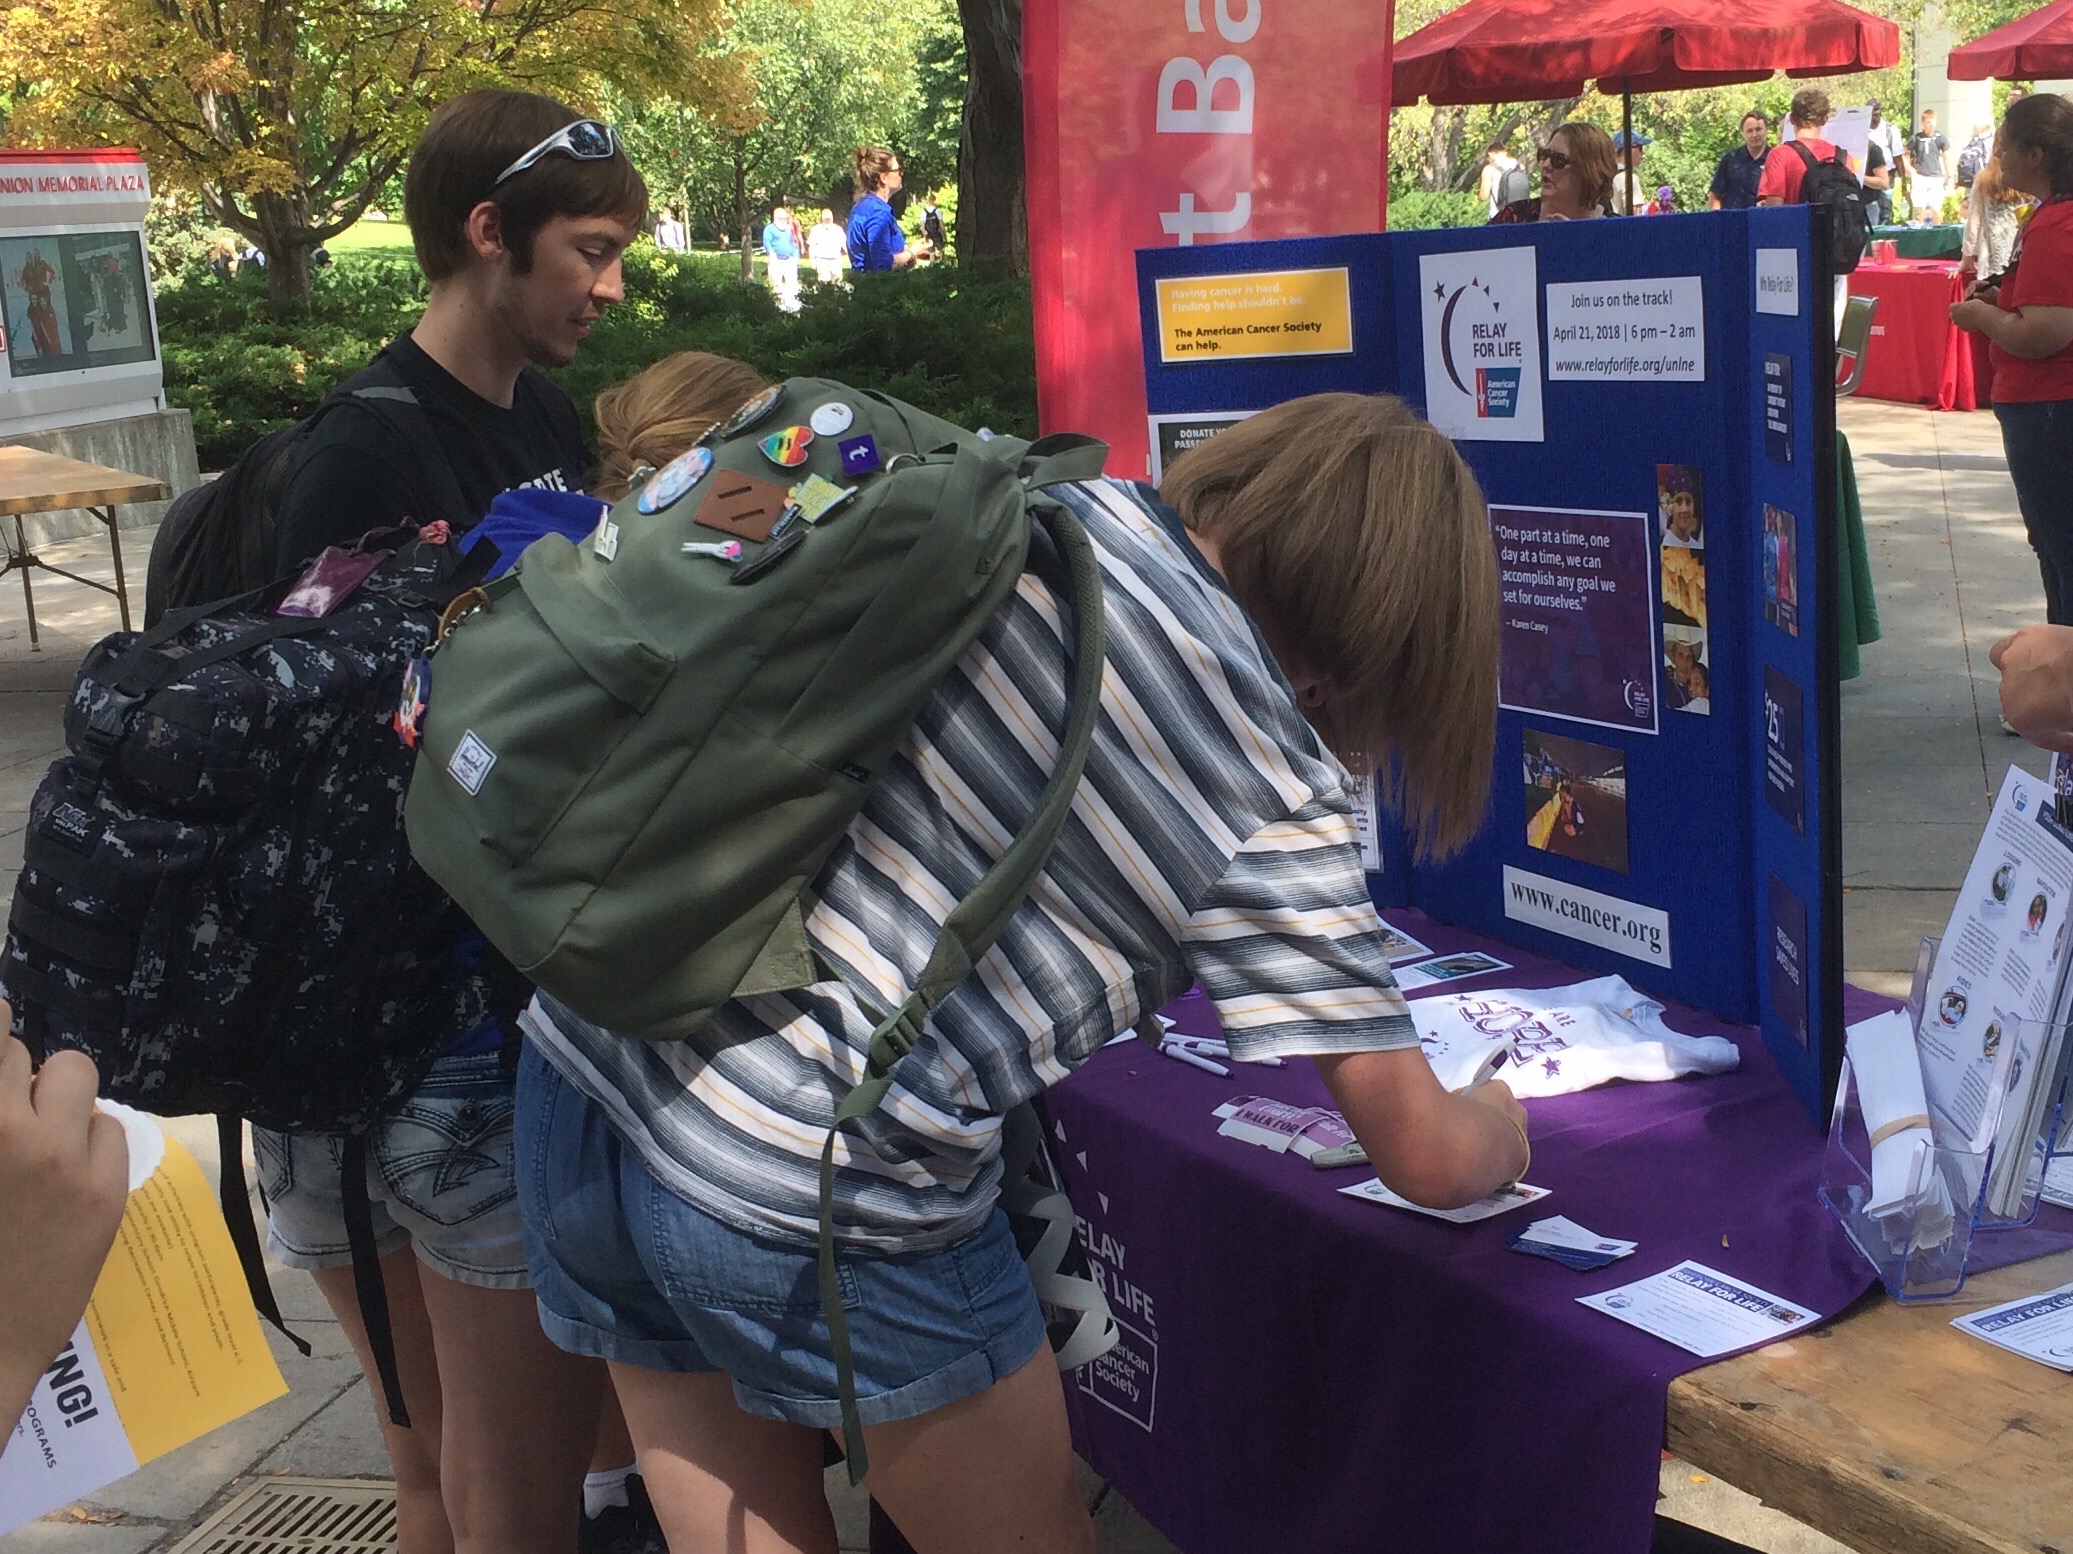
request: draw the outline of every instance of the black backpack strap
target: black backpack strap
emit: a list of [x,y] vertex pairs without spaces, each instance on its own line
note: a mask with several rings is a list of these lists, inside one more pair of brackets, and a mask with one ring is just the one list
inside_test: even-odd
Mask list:
[[244,1172],[243,1118],[235,1113],[220,1113],[216,1116],[219,1160],[219,1200],[230,1238],[258,1314],[291,1342],[304,1357],[311,1355],[311,1345],[286,1326],[264,1266]]
[[1809,173],[1820,164],[1808,149],[1797,140],[1783,142],[1794,151],[1803,163]]
[[399,1428],[411,1428],[397,1369],[392,1327],[381,1266],[375,1245],[367,1183],[368,1155],[365,1131],[350,1135],[343,1143],[341,1168],[342,1204],[357,1301],[390,1421]]
[[[868,1047],[865,1076],[842,1101],[823,1145],[819,1178],[819,1288],[837,1367],[844,1451],[852,1484],[861,1482],[869,1466],[856,1401],[853,1357],[839,1283],[834,1240],[834,1144],[841,1125],[876,1111],[893,1084],[893,1070],[919,1040],[929,1013],[962,983],[1026,898],[1069,815],[1099,719],[1106,646],[1103,588],[1099,560],[1078,517],[1052,498],[1032,504],[1031,515],[1062,559],[1071,584],[1068,595],[1073,623],[1072,672],[1065,727],[1054,768],[1029,818],[1008,848],[948,915],[910,996],[891,1014],[882,1013],[860,996],[859,1005],[879,1022]],[[1045,440],[1028,450],[1034,462],[1024,464],[1033,487],[1081,477],[1068,472],[1084,466],[1091,455],[1086,439]]]
[[400,382],[394,385],[374,384],[347,391],[344,396],[358,402],[383,423],[399,444],[410,449],[415,470],[421,481],[417,495],[430,501],[436,512],[409,515],[428,521],[435,518],[444,519],[458,528],[470,527],[481,515],[471,514],[440,439],[415,391]]

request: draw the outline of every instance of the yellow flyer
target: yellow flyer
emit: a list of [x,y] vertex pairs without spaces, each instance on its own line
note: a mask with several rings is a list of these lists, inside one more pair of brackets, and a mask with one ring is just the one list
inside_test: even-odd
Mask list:
[[1160,277],[1155,285],[1162,362],[1185,363],[1243,358],[1349,353],[1353,350],[1349,271],[1342,267],[1212,276]]
[[214,1194],[194,1157],[147,1118],[103,1102],[103,1109],[121,1115],[130,1141],[132,1186],[127,1209],[82,1323],[41,1379],[21,1420],[0,1449],[0,1534],[92,1493],[179,1446],[286,1393],[287,1389],[263,1336]]

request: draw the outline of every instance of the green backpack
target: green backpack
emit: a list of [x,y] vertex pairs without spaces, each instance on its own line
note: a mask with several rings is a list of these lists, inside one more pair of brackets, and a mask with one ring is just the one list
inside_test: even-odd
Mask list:
[[[524,975],[592,1022],[628,1036],[671,1040],[692,1032],[729,998],[801,988],[828,975],[809,947],[797,898],[841,840],[934,686],[1030,568],[1048,577],[1071,606],[1073,682],[1057,765],[1027,826],[949,918],[915,987],[897,1010],[877,1010],[866,1078],[844,1101],[835,1125],[875,1110],[930,1011],[964,979],[1027,894],[1071,806],[1098,715],[1104,644],[1100,570],[1082,525],[1045,487],[1098,476],[1107,448],[1091,439],[1058,436],[1034,443],[971,434],[895,400],[820,380],[794,379],[758,398],[621,502],[581,546],[551,535],[530,545],[516,569],[462,602],[431,659],[406,818],[413,855]],[[842,1382],[853,1475],[863,1470],[842,1308],[833,1285],[833,1131],[821,1158],[821,1276]]]

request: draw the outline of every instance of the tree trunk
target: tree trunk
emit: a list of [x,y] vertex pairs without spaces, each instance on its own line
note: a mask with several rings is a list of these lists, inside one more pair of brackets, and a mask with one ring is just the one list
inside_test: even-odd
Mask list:
[[746,164],[738,150],[734,159],[735,222],[740,242],[740,281],[744,284],[753,283],[754,274],[746,182]]
[[261,193],[252,197],[252,216],[248,234],[266,256],[269,305],[278,316],[306,306],[310,290],[310,256],[318,240],[310,224],[307,197],[298,190],[289,194]]
[[968,81],[960,146],[956,248],[960,265],[1003,270],[1019,276],[1028,274],[1021,41],[1022,0],[958,0],[967,54]]
[[311,256],[314,243],[287,243],[268,251],[266,270],[270,308],[278,315],[297,310],[306,304],[310,293]]

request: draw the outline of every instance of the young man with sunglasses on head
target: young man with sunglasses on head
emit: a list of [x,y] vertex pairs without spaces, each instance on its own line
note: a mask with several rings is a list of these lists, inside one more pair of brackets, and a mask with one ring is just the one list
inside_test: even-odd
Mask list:
[[[570,399],[537,369],[567,364],[604,308],[622,299],[620,257],[646,217],[647,192],[611,128],[542,95],[483,89],[451,99],[435,112],[406,172],[405,209],[431,294],[421,319],[345,386],[380,390],[378,403],[349,399],[328,409],[306,439],[281,507],[277,553],[282,570],[405,516],[471,527],[512,487],[582,490],[591,464]],[[456,1031],[422,1085],[373,1131],[366,1155],[369,1196],[408,1428],[381,1419],[397,1482],[398,1554],[569,1554],[581,1544],[588,1551],[657,1548],[628,1502],[632,1452],[623,1435],[591,1457],[607,1378],[600,1363],[560,1351],[543,1335],[528,1273],[513,1174],[512,1105],[504,1022],[494,1011],[472,1030]],[[284,1264],[311,1270],[361,1363],[380,1411],[381,1392],[350,1265],[337,1139],[253,1130],[269,1219],[268,1250]]]
[[398,450],[395,412],[352,399],[327,411],[306,439],[280,509],[277,551],[282,570],[404,515],[470,527],[505,489],[529,486],[580,491],[589,463],[573,404],[538,368],[566,366],[604,309],[622,299],[620,257],[645,219],[648,192],[609,125],[582,118],[552,97],[484,89],[453,98],[436,111],[406,173],[405,211],[431,294],[421,319],[341,389],[407,389],[424,414],[426,447]]

